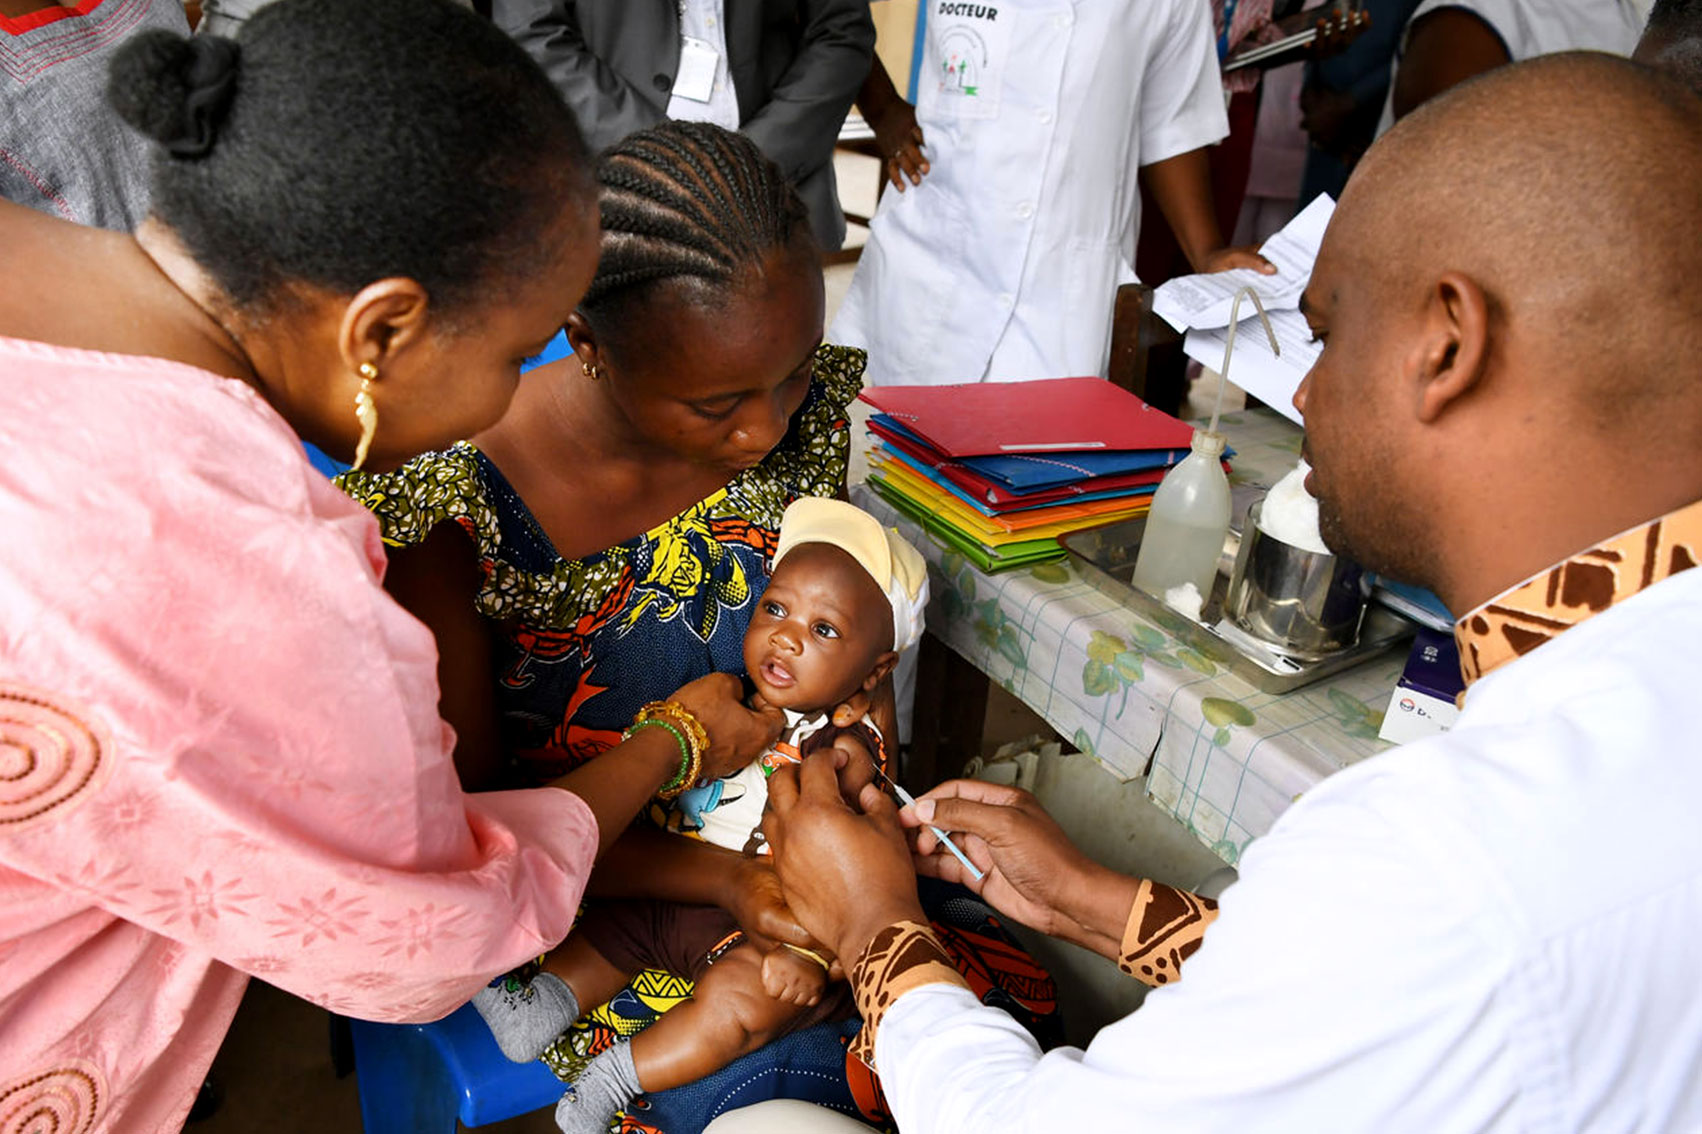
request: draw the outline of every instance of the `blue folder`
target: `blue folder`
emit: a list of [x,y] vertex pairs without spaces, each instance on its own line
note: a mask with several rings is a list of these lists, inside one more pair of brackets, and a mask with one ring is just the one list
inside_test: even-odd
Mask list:
[[[1185,457],[1188,450],[1078,450],[1039,454],[1008,454],[954,458],[956,464],[1003,485],[1014,493],[1031,492],[1076,483],[1100,476],[1117,475],[1169,467]],[[924,439],[888,414],[871,415],[870,421],[932,451],[938,451]]]

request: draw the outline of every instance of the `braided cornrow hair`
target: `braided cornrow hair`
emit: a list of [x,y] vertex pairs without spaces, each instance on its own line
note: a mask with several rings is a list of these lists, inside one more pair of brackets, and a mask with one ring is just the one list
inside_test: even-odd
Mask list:
[[812,238],[804,205],[776,166],[745,136],[708,123],[672,121],[630,135],[603,153],[597,171],[602,230],[600,263],[581,308],[590,314],[639,298],[664,281],[689,280],[717,289],[727,287],[743,269],[759,265],[769,253]]

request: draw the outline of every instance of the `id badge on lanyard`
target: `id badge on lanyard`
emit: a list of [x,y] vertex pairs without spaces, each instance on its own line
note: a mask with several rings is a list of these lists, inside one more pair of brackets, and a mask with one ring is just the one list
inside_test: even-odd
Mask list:
[[708,42],[691,37],[682,37],[679,62],[671,94],[694,101],[706,103],[711,99],[720,56]]
[[1017,13],[1001,9],[1000,3],[973,3],[962,0],[930,0],[922,71],[918,83],[918,102],[935,116],[985,120],[997,116],[1010,56],[1011,26]]

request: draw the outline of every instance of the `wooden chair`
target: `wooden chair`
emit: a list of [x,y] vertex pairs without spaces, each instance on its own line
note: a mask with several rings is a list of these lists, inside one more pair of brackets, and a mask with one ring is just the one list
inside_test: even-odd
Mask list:
[[1107,377],[1114,384],[1145,399],[1147,392],[1147,374],[1148,354],[1155,345],[1178,342],[1182,336],[1152,312],[1153,289],[1145,284],[1133,283],[1120,286],[1115,297]]

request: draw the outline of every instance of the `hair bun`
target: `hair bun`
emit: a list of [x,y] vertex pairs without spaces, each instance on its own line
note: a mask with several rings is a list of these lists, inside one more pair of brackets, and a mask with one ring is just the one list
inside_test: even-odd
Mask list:
[[208,35],[185,37],[156,28],[128,41],[113,58],[107,96],[120,115],[137,130],[161,143],[173,157],[194,159],[205,156],[213,148],[219,127],[236,88],[240,49],[234,40]]

